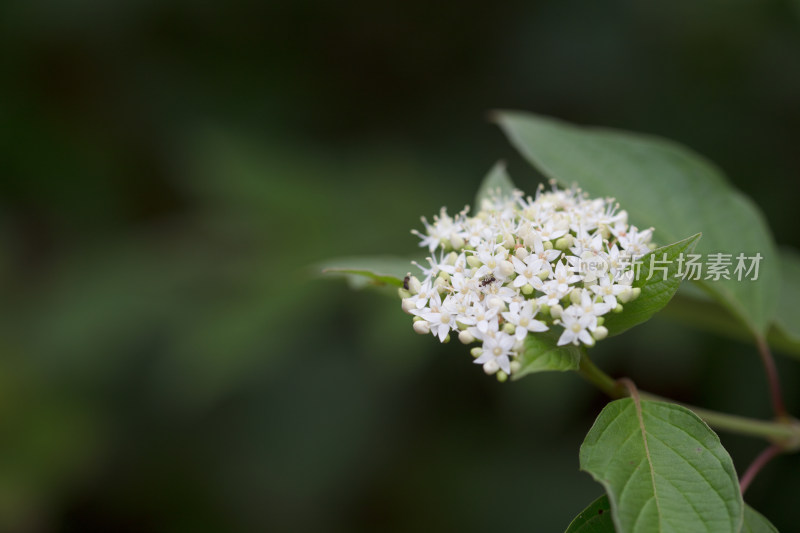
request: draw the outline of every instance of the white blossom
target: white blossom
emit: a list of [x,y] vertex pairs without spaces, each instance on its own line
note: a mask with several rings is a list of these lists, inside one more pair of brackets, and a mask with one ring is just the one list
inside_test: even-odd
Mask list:
[[443,207],[431,222],[423,218],[424,232],[413,231],[430,254],[424,266],[414,263],[422,272],[421,278],[409,278],[409,290],[403,293],[402,309],[414,316],[414,330],[422,334],[431,334],[443,342],[455,331],[463,344],[480,343],[474,350],[475,360],[489,375],[501,371],[507,375],[519,368],[527,337],[554,330],[558,336],[558,345],[592,345],[609,334],[600,317],[637,296],[639,290],[631,288],[631,258],[639,258],[650,250],[653,229],[640,230],[628,224],[628,215],[610,198],[591,199],[575,187],[563,190],[553,186],[549,191],[540,186],[533,198],[516,191],[508,195],[493,194],[483,201],[478,212],[470,216],[468,207],[451,217]]

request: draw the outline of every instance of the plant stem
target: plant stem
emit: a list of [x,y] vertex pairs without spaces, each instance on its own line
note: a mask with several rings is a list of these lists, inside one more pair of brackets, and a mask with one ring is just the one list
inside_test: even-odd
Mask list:
[[773,410],[777,419],[787,418],[787,414],[784,402],[782,396],[780,383],[774,359],[768,345],[764,339],[759,336],[757,340],[758,351],[765,369],[767,377]]
[[743,495],[755,477],[760,471],[771,459],[780,454],[782,450],[780,446],[776,444],[773,444],[761,452],[751,464],[743,475],[740,480],[740,486],[741,492]]
[[[644,400],[665,401],[681,405],[689,409],[711,426],[724,431],[751,436],[762,437],[772,442],[782,450],[789,451],[800,449],[800,422],[785,416],[781,421],[770,421],[754,419],[700,408],[640,391],[640,397]],[[588,381],[612,398],[616,399],[625,397],[629,395],[628,389],[623,385],[598,368],[590,359],[584,350],[579,365],[578,373]]]

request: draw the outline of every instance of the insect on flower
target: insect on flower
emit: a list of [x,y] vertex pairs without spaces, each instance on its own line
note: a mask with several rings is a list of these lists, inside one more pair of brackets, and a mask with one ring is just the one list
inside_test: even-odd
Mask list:
[[480,280],[480,285],[481,287],[485,287],[492,283],[496,281],[496,280],[495,276],[489,275]]

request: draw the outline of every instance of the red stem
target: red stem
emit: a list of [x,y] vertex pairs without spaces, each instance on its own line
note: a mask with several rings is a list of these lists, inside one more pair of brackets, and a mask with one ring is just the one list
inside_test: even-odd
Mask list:
[[782,450],[780,446],[776,444],[773,444],[760,453],[747,469],[740,479],[740,490],[743,495],[755,477],[760,471],[771,459],[780,454]]
[[787,414],[781,391],[780,383],[774,359],[767,344],[760,336],[757,340],[758,351],[765,369],[769,387],[772,405],[776,418],[786,418]]

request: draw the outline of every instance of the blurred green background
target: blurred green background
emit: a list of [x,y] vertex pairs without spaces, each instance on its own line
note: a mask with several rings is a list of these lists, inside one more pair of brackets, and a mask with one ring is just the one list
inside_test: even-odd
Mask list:
[[[532,192],[538,178],[485,118],[492,108],[519,108],[578,122],[642,131],[675,139],[710,157],[763,208],[779,243],[800,247],[796,216],[800,153],[800,3],[770,0],[645,2],[576,0],[434,3],[418,1],[331,2],[14,0],[0,6],[2,161],[0,228],[0,532],[124,531],[561,531],[602,489],[578,469],[578,445],[606,400],[574,375],[539,375],[500,385],[473,366],[463,347],[416,335],[390,291],[351,292],[341,280],[316,280],[311,265],[336,256],[414,253],[417,241],[408,231],[444,204],[455,210],[470,202],[482,176],[497,159],[506,159],[518,184]],[[660,318],[596,348],[596,361],[614,375],[629,375],[642,387],[696,404],[761,417],[770,416],[763,375],[753,347],[690,331]],[[783,531],[797,530],[793,513],[800,491],[800,457],[792,455],[767,466],[746,497]],[[800,360],[779,358],[788,405],[800,413]],[[722,435],[741,472],[763,443]]]

